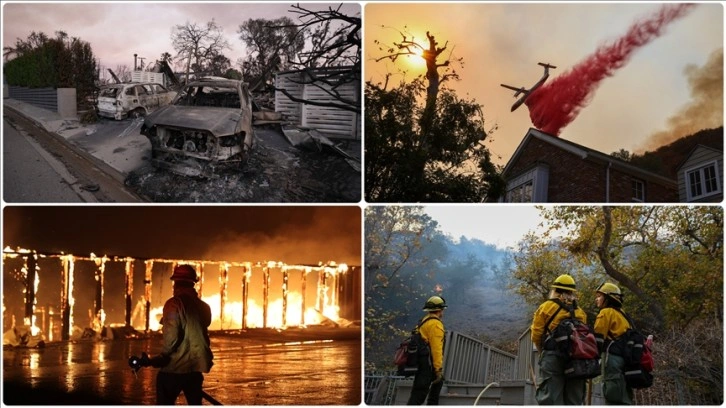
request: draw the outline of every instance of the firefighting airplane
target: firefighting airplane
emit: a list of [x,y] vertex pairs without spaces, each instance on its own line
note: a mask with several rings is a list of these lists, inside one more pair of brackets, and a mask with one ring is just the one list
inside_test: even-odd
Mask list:
[[547,63],[541,63],[541,62],[537,64],[544,67],[544,73],[537,83],[532,86],[531,88],[527,89],[523,87],[519,88],[504,84],[500,86],[516,91],[513,96],[516,97],[523,92],[525,94],[513,104],[511,108],[512,112],[525,102],[530,93],[541,86],[546,81],[549,76],[549,69],[551,68],[555,69],[557,67]]

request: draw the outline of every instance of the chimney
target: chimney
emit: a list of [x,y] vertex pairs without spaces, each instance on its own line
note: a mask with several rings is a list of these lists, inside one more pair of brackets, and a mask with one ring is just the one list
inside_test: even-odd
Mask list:
[[134,57],[134,71],[138,70],[137,69],[137,55],[135,52]]

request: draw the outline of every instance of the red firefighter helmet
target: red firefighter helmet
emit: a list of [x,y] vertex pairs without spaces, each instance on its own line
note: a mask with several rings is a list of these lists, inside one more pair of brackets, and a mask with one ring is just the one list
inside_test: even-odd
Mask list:
[[198,278],[196,272],[192,266],[187,264],[183,264],[175,267],[172,275],[170,279],[173,281],[184,281],[197,282]]

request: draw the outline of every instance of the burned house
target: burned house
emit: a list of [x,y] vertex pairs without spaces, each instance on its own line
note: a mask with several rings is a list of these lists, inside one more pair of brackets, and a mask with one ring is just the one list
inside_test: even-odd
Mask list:
[[[299,127],[316,129],[330,138],[360,140],[361,136],[360,108],[357,112],[351,109],[342,109],[341,106],[352,106],[361,108],[361,95],[360,72],[356,72],[352,67],[328,67],[305,70],[280,72],[275,75],[275,111],[283,114],[291,125]],[[302,103],[303,99],[312,103]]]
[[201,276],[196,288],[199,294],[212,308],[213,321],[210,330],[226,330],[303,328],[327,323],[341,328],[341,321],[358,322],[360,314],[360,268],[332,262],[309,265],[286,264],[282,262],[265,262],[164,259],[139,259],[122,256],[103,256],[37,252],[32,250],[6,248],[3,252],[3,265],[6,271],[16,271],[4,275],[4,321],[19,327],[27,327],[47,341],[76,339],[85,336],[86,332],[119,331],[125,333],[153,332],[160,329],[159,319],[164,302],[172,293],[168,280],[175,265],[190,263]]
[[615,202],[628,203],[636,202],[655,203],[678,202],[678,186],[674,179],[640,168],[620,159],[555,136],[530,128],[526,135],[504,168],[502,175],[506,182],[506,193],[503,202],[533,202],[578,203],[593,202],[611,203]]

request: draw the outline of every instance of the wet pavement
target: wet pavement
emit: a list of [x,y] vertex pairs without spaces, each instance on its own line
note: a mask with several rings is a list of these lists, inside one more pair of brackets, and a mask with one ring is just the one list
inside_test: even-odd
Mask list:
[[[224,405],[359,405],[361,401],[361,348],[360,329],[344,328],[309,328],[282,332],[274,330],[251,330],[241,333],[212,333],[211,337],[214,365],[210,373],[205,374],[204,391]],[[150,338],[100,341],[88,340],[49,343],[43,348],[21,348],[3,347],[3,402],[8,405],[152,405],[156,402],[154,388],[157,369],[143,368],[135,376],[128,365],[128,357],[146,351],[152,354],[158,352],[161,338],[157,336]],[[183,395],[177,400],[177,404],[185,404]]]

